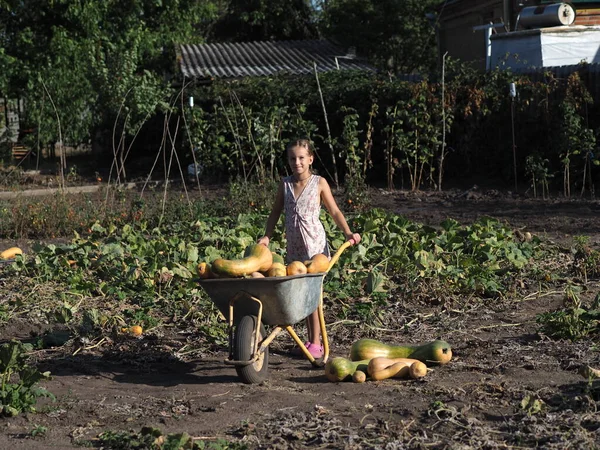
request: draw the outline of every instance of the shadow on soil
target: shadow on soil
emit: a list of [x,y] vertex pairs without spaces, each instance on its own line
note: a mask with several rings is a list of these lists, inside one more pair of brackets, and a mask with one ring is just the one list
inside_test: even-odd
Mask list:
[[78,355],[45,360],[39,367],[41,371],[50,371],[53,377],[85,375],[103,377],[118,383],[168,387],[187,384],[198,385],[214,383],[230,383],[239,381],[236,376],[218,373],[223,370],[223,363],[216,360],[198,361],[187,363],[171,359],[173,355],[166,352],[154,352],[150,355],[144,355],[137,352],[121,352],[117,361],[111,360],[115,355]]

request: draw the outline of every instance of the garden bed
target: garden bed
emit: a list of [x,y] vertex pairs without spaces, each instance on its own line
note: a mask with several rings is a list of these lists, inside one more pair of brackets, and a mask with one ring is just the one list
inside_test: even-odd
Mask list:
[[[422,381],[389,380],[363,383],[329,383],[322,369],[313,368],[307,361],[290,357],[291,339],[279,336],[271,346],[270,379],[262,385],[240,384],[233,368],[224,364],[227,345],[193,346],[201,333],[198,329],[175,326],[177,318],[147,330],[140,338],[109,331],[100,339],[54,346],[46,345],[31,355],[41,371],[50,370],[53,379],[41,384],[56,396],[56,401],[41,399],[36,412],[3,419],[0,447],[17,449],[78,448],[83,444],[119,448],[147,448],[109,446],[111,442],[139,439],[142,428],[150,425],[167,434],[185,432],[211,448],[511,448],[591,448],[600,442],[600,420],[596,411],[600,400],[598,382],[590,383],[577,373],[580,365],[600,366],[598,340],[586,339],[579,341],[555,340],[540,332],[538,315],[564,306],[566,285],[579,285],[578,299],[588,305],[600,290],[599,278],[557,278],[546,284],[525,280],[515,297],[439,300],[423,297],[407,299],[388,298],[396,317],[382,317],[383,326],[358,324],[356,319],[340,316],[340,303],[326,303],[326,315],[333,356],[347,356],[350,342],[361,337],[375,337],[386,342],[422,342],[441,337],[453,345],[454,359],[446,366],[434,368]],[[476,189],[441,193],[371,192],[372,205],[403,215],[410,220],[437,228],[448,217],[467,225],[484,215],[497,218],[516,230],[555,243],[558,252],[570,257],[574,237],[585,235],[592,250],[600,247],[600,202],[514,198],[511,194]],[[0,334],[3,341],[15,338],[29,340],[71,338],[67,328],[24,314],[3,323]],[[345,298],[343,303],[370,302],[364,298]],[[82,298],[81,308],[98,299]],[[10,280],[0,279],[0,288],[10,287]],[[22,289],[36,289],[34,280]]]

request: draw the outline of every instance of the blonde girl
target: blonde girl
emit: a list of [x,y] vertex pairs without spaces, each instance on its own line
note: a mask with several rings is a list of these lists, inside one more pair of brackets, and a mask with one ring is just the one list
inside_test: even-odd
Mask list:
[[[321,204],[323,204],[348,241],[352,240],[356,243],[360,242],[360,235],[351,231],[344,216],[337,205],[327,181],[323,178],[312,173],[311,167],[314,160],[314,151],[309,140],[305,139],[300,139],[290,142],[286,148],[287,159],[292,175],[281,180],[273,207],[267,221],[265,235],[258,240],[258,244],[263,244],[268,246],[270,238],[282,212],[285,216],[285,230],[287,242],[286,257],[286,262],[307,260],[320,253],[330,256],[324,228],[319,218]],[[320,358],[323,354],[319,321],[317,310],[307,318],[308,340],[305,344],[313,357]]]

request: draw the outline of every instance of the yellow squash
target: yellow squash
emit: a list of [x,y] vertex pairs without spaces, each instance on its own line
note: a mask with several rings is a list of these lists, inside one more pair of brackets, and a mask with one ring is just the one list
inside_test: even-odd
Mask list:
[[211,267],[212,271],[218,275],[226,277],[243,277],[251,274],[254,272],[263,272],[268,270],[271,266],[273,262],[273,257],[272,253],[267,246],[260,244],[253,244],[246,249],[246,257],[236,260],[228,260],[220,258],[213,261]]
[[22,250],[18,247],[12,247],[5,250],[0,253],[0,260],[3,259],[11,259],[13,258],[17,255],[21,255],[23,254]]
[[424,363],[445,364],[451,360],[452,356],[452,350],[450,346],[447,342],[441,340],[437,340],[421,345],[388,345],[373,339],[360,339],[352,344],[350,352],[350,359],[355,360],[371,359],[376,357],[397,358],[407,358],[416,359]]
[[400,378],[411,378],[415,379],[424,377],[427,373],[427,368],[425,364],[419,360],[407,358],[396,358],[392,359],[383,357],[377,357],[370,360],[368,366],[367,371],[372,380],[381,380],[393,377]]

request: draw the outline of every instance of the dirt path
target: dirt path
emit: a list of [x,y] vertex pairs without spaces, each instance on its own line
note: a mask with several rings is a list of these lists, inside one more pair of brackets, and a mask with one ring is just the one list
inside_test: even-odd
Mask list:
[[[57,193],[61,192],[65,194],[84,194],[97,192],[105,188],[105,185],[97,184],[99,185],[87,185],[66,187],[62,189],[56,188],[29,189],[14,191],[0,191],[0,200],[7,200],[19,197],[40,197],[54,195]],[[121,186],[122,189],[134,189],[138,185],[135,183],[127,183]]]

